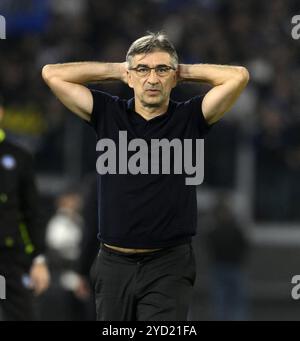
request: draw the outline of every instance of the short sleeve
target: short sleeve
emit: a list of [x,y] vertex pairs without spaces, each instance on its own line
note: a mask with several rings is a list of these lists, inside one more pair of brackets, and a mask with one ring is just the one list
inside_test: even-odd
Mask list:
[[202,137],[207,134],[213,125],[208,124],[206,120],[202,111],[202,103],[204,96],[205,95],[201,96],[196,96],[185,102],[184,103],[185,106],[191,116],[191,121],[194,126],[196,126],[198,134]]
[[108,93],[97,90],[90,89],[91,92],[93,97],[93,109],[91,114],[91,118],[89,124],[91,126],[95,129],[96,132],[98,132],[100,128],[103,118],[108,110],[109,104],[116,100],[116,97],[112,96]]

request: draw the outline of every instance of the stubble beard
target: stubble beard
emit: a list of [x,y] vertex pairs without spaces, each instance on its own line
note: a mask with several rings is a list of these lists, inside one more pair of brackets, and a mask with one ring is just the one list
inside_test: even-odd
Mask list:
[[163,102],[163,96],[159,96],[159,98],[157,98],[155,102],[147,101],[143,95],[143,98],[141,100],[142,105],[147,108],[158,108],[162,106]]

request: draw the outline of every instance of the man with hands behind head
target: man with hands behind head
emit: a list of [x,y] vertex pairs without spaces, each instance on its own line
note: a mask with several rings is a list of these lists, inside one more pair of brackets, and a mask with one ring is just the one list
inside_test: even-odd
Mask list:
[[[158,140],[182,142],[188,140],[194,142],[202,138],[213,123],[217,122],[235,102],[247,84],[249,76],[245,67],[201,64],[192,65],[178,64],[178,57],[173,45],[164,34],[157,33],[141,37],[130,46],[125,63],[111,63],[89,62],[48,65],[43,68],[42,76],[53,92],[66,107],[86,121],[95,129],[99,142],[109,139],[115,147],[118,165],[127,160],[137,142],[142,142],[147,145]],[[191,240],[196,231],[197,204],[196,199],[196,187],[185,184],[185,175],[173,172],[174,167],[170,167],[170,174],[140,171],[134,174],[113,169],[104,174],[98,175],[98,197],[100,217],[99,230],[101,249],[93,268],[97,314],[98,320],[139,320],[143,321],[158,320],[186,320],[195,277],[195,261]],[[178,81],[208,82],[212,87],[204,97],[196,96],[184,102],[175,102],[170,99],[171,90],[177,85]],[[85,84],[107,80],[124,81],[134,92],[134,97],[128,101],[101,91],[90,90]],[[120,132],[125,132],[128,139],[132,144],[128,154],[120,152],[124,143],[118,138]],[[100,157],[104,155],[105,150],[98,148]],[[187,157],[196,156],[193,149]]]

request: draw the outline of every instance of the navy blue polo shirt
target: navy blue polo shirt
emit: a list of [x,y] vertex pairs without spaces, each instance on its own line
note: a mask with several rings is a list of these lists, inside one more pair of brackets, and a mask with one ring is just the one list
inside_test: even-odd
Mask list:
[[[171,167],[171,174],[117,174],[110,174],[98,175],[99,231],[99,239],[103,242],[108,244],[126,248],[161,248],[173,246],[189,242],[196,231],[197,217],[196,187],[185,184],[186,174],[172,174],[173,167]],[[134,139],[143,139],[149,146],[152,139],[178,139],[182,140],[187,139],[202,139],[209,128],[201,110],[202,97],[196,96],[185,102],[176,102],[171,100],[167,112],[150,120],[146,120],[134,111],[134,99],[126,100],[108,94],[104,92],[92,90],[94,104],[90,124],[96,131],[98,141],[105,138],[113,140],[118,150],[119,146],[119,131],[126,131],[128,143]],[[128,159],[134,153],[128,152]]]

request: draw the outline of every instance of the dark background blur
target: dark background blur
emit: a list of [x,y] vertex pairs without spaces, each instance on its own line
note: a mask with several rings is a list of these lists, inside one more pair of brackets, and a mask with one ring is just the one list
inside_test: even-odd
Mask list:
[[[55,213],[55,199],[70,188],[81,195],[90,173],[95,171],[95,136],[91,128],[69,112],[55,99],[41,79],[41,69],[45,64],[92,60],[123,62],[130,43],[148,31],[165,31],[176,46],[181,63],[204,63],[242,65],[247,67],[250,73],[249,85],[235,106],[211,131],[205,143],[205,181],[198,189],[199,231],[195,241],[198,265],[198,274],[190,318],[194,320],[217,319],[212,307],[214,290],[210,273],[212,264],[207,237],[215,219],[218,199],[225,196],[227,203],[249,243],[247,254],[242,266],[245,277],[244,289],[247,293],[247,320],[300,320],[300,302],[291,298],[292,277],[300,273],[300,87],[300,40],[293,39],[291,18],[300,13],[300,5],[298,0],[243,0],[142,0],[0,0],[0,14],[7,19],[7,39],[0,42],[0,93],[4,96],[6,114],[3,125],[10,139],[30,150],[35,156],[39,187],[43,198],[45,213],[49,220]],[[183,84],[175,88],[172,99],[185,100],[196,94],[204,94],[209,88],[203,85]],[[133,97],[129,88],[119,83],[98,86],[101,89],[126,98]]]

